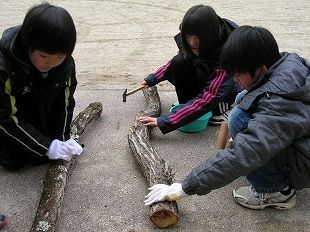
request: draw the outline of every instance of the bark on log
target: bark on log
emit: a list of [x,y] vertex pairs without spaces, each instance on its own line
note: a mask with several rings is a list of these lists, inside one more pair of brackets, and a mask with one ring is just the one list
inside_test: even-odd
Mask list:
[[[43,231],[46,232],[54,232],[56,228],[58,219],[60,212],[65,191],[66,184],[71,170],[76,160],[76,155],[70,161],[58,160],[51,163],[46,173],[43,183],[44,187],[38,208],[36,214],[32,227],[30,231],[33,232]],[[72,123],[72,137],[78,141],[78,138],[83,132],[86,127],[93,119],[97,118],[101,115],[103,107],[99,101],[94,103],[90,103],[88,107],[78,114]]]
[[[133,155],[146,179],[149,186],[152,186],[156,184],[167,184],[169,185],[173,183],[173,179],[172,168],[161,158],[153,147],[150,141],[150,136],[151,128],[147,127],[136,119],[141,116],[159,117],[161,109],[161,104],[156,86],[143,90],[144,95],[148,104],[148,107],[146,111],[140,111],[136,117],[134,126],[131,127],[129,131],[128,138],[129,145],[132,151]],[[169,201],[165,201],[152,204],[150,208],[150,219],[158,228],[165,228],[177,223],[178,221],[178,209],[176,201],[171,202]]]

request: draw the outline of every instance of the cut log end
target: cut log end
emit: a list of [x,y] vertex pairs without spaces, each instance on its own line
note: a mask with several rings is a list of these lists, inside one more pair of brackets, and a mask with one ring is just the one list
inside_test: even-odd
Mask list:
[[177,223],[178,221],[178,215],[174,212],[166,208],[158,208],[157,210],[150,215],[150,219],[157,227],[162,228],[166,228]]

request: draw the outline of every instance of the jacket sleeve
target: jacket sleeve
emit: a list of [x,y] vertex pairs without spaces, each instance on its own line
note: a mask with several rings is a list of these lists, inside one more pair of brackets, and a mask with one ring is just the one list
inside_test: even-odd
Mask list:
[[66,141],[70,138],[71,126],[73,115],[75,104],[74,94],[77,84],[76,76],[75,75],[75,71],[73,71],[70,78],[65,82],[61,90],[57,96],[50,110],[48,117],[47,124],[50,135],[52,139],[57,139],[62,141]]
[[9,139],[17,145],[23,148],[27,151],[34,154],[41,156],[45,155],[51,142],[51,140],[44,136],[32,126],[24,120],[16,104],[16,100],[12,94],[12,81],[4,71],[0,71],[0,99],[1,97],[0,106],[0,125],[1,133],[8,139]]
[[235,86],[234,80],[223,70],[217,69],[211,76],[203,90],[203,93],[198,95],[195,99],[190,101],[182,108],[176,112],[172,112],[166,115],[163,115],[157,118],[158,126],[162,133],[164,134],[168,133],[197,119],[215,108]]
[[169,60],[166,65],[165,65],[161,67],[155,72],[147,76],[144,80],[146,81],[149,86],[149,87],[154,86],[159,83],[166,80],[170,81],[173,85],[173,82],[171,78],[170,72],[170,68],[171,60]]
[[[144,79],[148,84],[150,87],[155,85],[163,81],[167,80],[173,84],[174,84],[173,80],[171,77],[171,71],[170,67],[171,63],[171,60],[169,60],[165,65],[161,67],[156,71],[148,76]],[[174,38],[179,49],[178,53],[176,54],[180,54],[182,49],[181,44],[180,32]]]
[[237,134],[233,141],[230,149],[226,149],[219,151],[215,158],[211,158],[192,170],[190,174],[183,180],[182,187],[185,192],[190,195],[196,194],[201,195],[207,194],[213,190],[224,186],[241,176],[244,176],[263,165],[269,160],[292,143],[295,139],[300,138],[306,134],[308,130],[309,118],[306,111],[299,110],[304,107],[302,103],[297,101],[284,102],[286,99],[279,100],[279,96],[272,95],[270,99],[264,98],[259,102],[252,119],[249,121],[248,128],[242,133]]

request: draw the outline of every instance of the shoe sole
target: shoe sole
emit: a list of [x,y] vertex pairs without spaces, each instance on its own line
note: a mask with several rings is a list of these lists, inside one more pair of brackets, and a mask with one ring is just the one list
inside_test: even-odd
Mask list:
[[219,122],[210,122],[209,120],[208,125],[215,126],[221,126],[221,125],[223,121]]
[[294,208],[296,205],[296,193],[294,193],[291,197],[286,200],[291,201],[291,202],[276,203],[272,203],[261,205],[252,205],[242,202],[239,201],[233,196],[236,202],[241,205],[247,208],[253,209],[256,210],[262,210],[267,207],[274,208],[280,210],[288,210]]

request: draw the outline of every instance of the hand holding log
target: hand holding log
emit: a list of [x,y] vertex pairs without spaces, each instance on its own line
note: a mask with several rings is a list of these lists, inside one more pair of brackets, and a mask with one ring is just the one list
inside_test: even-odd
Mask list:
[[169,201],[174,201],[179,200],[183,198],[188,196],[184,191],[182,188],[182,184],[178,183],[173,183],[172,185],[158,184],[157,184],[150,188],[148,189],[152,191],[146,196],[147,200],[143,201],[145,202],[145,205],[151,205],[156,202],[168,200]]

